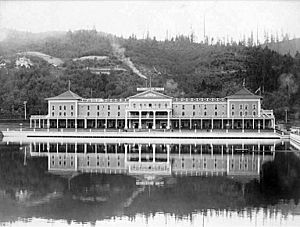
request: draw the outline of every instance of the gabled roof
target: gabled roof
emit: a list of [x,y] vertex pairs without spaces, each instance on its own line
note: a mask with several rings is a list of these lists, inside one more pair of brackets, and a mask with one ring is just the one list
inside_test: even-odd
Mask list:
[[83,98],[69,90],[59,95],[54,97],[46,98],[46,100],[80,100]]
[[228,96],[224,97],[227,99],[260,99],[263,97],[254,94],[247,89],[248,88],[243,87],[243,88],[236,92],[235,94]]
[[151,90],[147,90],[141,93],[139,93],[133,96],[128,97],[128,99],[148,99],[146,98],[153,99],[172,99],[172,97],[166,95],[158,92],[156,91]]

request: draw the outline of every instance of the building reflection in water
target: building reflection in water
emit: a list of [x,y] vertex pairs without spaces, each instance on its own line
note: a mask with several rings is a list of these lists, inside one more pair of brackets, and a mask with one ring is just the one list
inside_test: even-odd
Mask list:
[[226,176],[239,178],[243,181],[259,177],[260,171],[263,163],[274,159],[275,151],[275,142],[266,140],[261,143],[254,143],[250,140],[246,140],[241,144],[233,143],[229,141],[225,143],[214,142],[208,143],[196,143],[192,144],[184,143],[125,143],[72,143],[34,142],[30,144],[30,156],[44,156],[48,157],[48,172],[55,174],[68,175],[86,173],[124,174],[136,177],[136,185],[160,185],[164,184],[164,180],[174,176]]
[[[17,209],[8,213],[5,217],[10,221],[14,211],[17,217],[42,217],[53,220],[73,220],[93,223],[113,217],[129,217],[133,222],[142,215],[150,219],[160,213],[177,217],[190,217],[192,221],[202,217],[208,218],[210,213],[223,216],[231,215],[254,216],[264,211],[264,217],[281,212],[284,218],[299,208],[293,203],[287,202],[293,199],[297,202],[299,185],[295,184],[299,171],[295,169],[299,165],[299,161],[294,154],[276,151],[286,149],[287,145],[280,140],[267,139],[263,140],[198,140],[191,144],[189,140],[131,140],[88,140],[84,139],[68,140],[53,139],[42,140],[36,139],[30,141],[23,141],[24,159],[23,165],[18,167],[25,177],[34,178],[33,185],[26,185],[25,180],[22,186],[22,190],[26,189],[34,195],[21,204],[26,204],[26,211]],[[0,186],[6,190],[13,188],[13,194],[20,189],[18,181],[11,185],[9,179],[5,184],[0,182]],[[14,167],[8,166],[2,170],[10,172],[15,177]],[[34,188],[35,182],[41,182],[42,189]],[[11,156],[7,153],[3,153],[3,158]],[[3,141],[9,143],[13,143],[18,141]],[[0,210],[6,212],[7,206]],[[28,169],[33,170],[26,175]],[[41,173],[36,175],[37,170]]]

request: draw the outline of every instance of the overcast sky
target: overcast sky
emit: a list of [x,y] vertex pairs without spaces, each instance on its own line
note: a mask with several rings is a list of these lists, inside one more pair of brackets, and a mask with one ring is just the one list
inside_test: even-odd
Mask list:
[[133,33],[140,38],[146,35],[148,30],[151,36],[155,36],[159,39],[165,39],[168,30],[169,37],[179,34],[190,34],[192,30],[196,36],[198,41],[203,39],[204,28],[204,15],[206,23],[206,34],[211,37],[217,38],[230,37],[237,39],[241,39],[244,35],[249,36],[252,30],[256,38],[257,27],[259,37],[263,38],[264,30],[274,34],[279,34],[288,32],[292,37],[300,37],[300,1],[197,1],[92,1],[88,2],[84,1],[12,1],[0,1],[0,27],[36,32],[44,31],[63,30],[92,29],[94,26],[98,31],[102,31],[127,37]]

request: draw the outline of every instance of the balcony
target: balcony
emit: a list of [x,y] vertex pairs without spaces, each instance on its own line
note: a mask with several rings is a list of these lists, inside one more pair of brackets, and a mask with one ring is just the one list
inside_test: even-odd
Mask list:
[[126,110],[133,111],[171,111],[172,109],[172,107],[160,107],[154,106],[150,107],[148,106],[144,106],[140,107],[140,106],[135,107],[131,106],[126,106]]

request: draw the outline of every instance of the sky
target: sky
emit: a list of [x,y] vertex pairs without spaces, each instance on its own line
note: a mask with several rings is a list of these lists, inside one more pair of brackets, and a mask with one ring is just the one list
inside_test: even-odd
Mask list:
[[244,34],[249,37],[252,30],[255,39],[258,31],[258,38],[262,40],[264,36],[264,31],[276,35],[276,31],[280,37],[282,33],[289,33],[291,37],[300,37],[300,1],[188,1],[129,1],[127,0],[119,1],[7,1],[0,0],[0,28],[8,28],[26,31],[36,32],[53,31],[62,31],[97,28],[96,30],[114,34],[125,37],[135,34],[139,38],[146,37],[148,32],[151,38],[154,36],[160,40],[181,34],[187,35],[193,32],[196,37],[196,41],[203,41],[204,33],[204,17],[205,19],[205,33],[210,37],[225,39],[232,37],[236,40],[241,40]]

